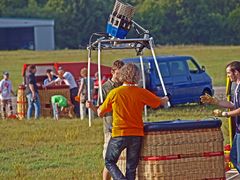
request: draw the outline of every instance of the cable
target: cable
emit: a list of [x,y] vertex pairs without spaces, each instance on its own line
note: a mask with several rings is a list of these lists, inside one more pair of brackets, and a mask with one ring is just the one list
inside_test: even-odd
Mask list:
[[94,36],[102,37],[105,38],[109,38],[110,37],[107,33],[103,32],[98,32],[94,33],[90,36],[89,41],[88,47],[89,46],[90,48],[92,44],[92,40]]

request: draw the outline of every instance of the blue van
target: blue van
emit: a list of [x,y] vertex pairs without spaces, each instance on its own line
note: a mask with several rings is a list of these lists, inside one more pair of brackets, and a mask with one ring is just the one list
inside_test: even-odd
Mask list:
[[[171,102],[170,100],[171,105],[174,105],[188,103],[201,102],[199,97],[203,94],[207,93],[213,96],[214,92],[212,85],[212,81],[209,75],[205,71],[205,67],[200,67],[198,63],[194,59],[193,57],[189,56],[157,56],[157,60],[163,79],[167,91],[171,97]],[[143,57],[143,61],[144,65],[146,81],[146,88],[154,93],[159,96],[163,96],[163,91],[158,75],[155,65],[153,57]],[[134,63],[140,68],[140,58],[129,58],[122,60],[126,63]],[[142,85],[142,79],[140,83]]]

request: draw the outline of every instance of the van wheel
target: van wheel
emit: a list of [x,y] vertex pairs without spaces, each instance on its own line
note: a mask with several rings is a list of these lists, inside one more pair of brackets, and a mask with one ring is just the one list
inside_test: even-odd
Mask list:
[[208,95],[212,96],[212,94],[210,90],[206,89],[202,92],[202,95],[208,94]]

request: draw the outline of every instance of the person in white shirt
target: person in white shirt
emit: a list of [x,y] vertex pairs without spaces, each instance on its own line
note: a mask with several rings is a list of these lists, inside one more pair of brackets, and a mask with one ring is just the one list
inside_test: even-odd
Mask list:
[[13,115],[13,111],[11,99],[11,94],[13,94],[14,96],[14,94],[11,81],[9,79],[9,74],[8,72],[4,72],[3,74],[3,78],[0,82],[0,95],[1,109],[2,119],[6,119],[7,115],[6,108],[8,105],[10,110],[11,115]]
[[71,101],[74,106],[74,111],[77,117],[79,118],[80,116],[80,111],[79,104],[75,99],[75,98],[78,94],[78,88],[75,80],[73,76],[70,72],[65,72],[65,70],[61,67],[59,67],[58,70],[58,78],[51,82],[45,85],[44,87],[46,87],[54,83],[61,82],[62,80],[65,84],[69,86],[70,90],[70,95]]

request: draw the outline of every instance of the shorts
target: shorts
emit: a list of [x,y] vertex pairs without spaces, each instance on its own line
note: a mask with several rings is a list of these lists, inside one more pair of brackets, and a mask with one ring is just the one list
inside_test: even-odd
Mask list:
[[111,132],[105,132],[104,135],[104,139],[103,152],[103,159],[105,160],[106,153],[109,141],[110,141],[111,137]]

